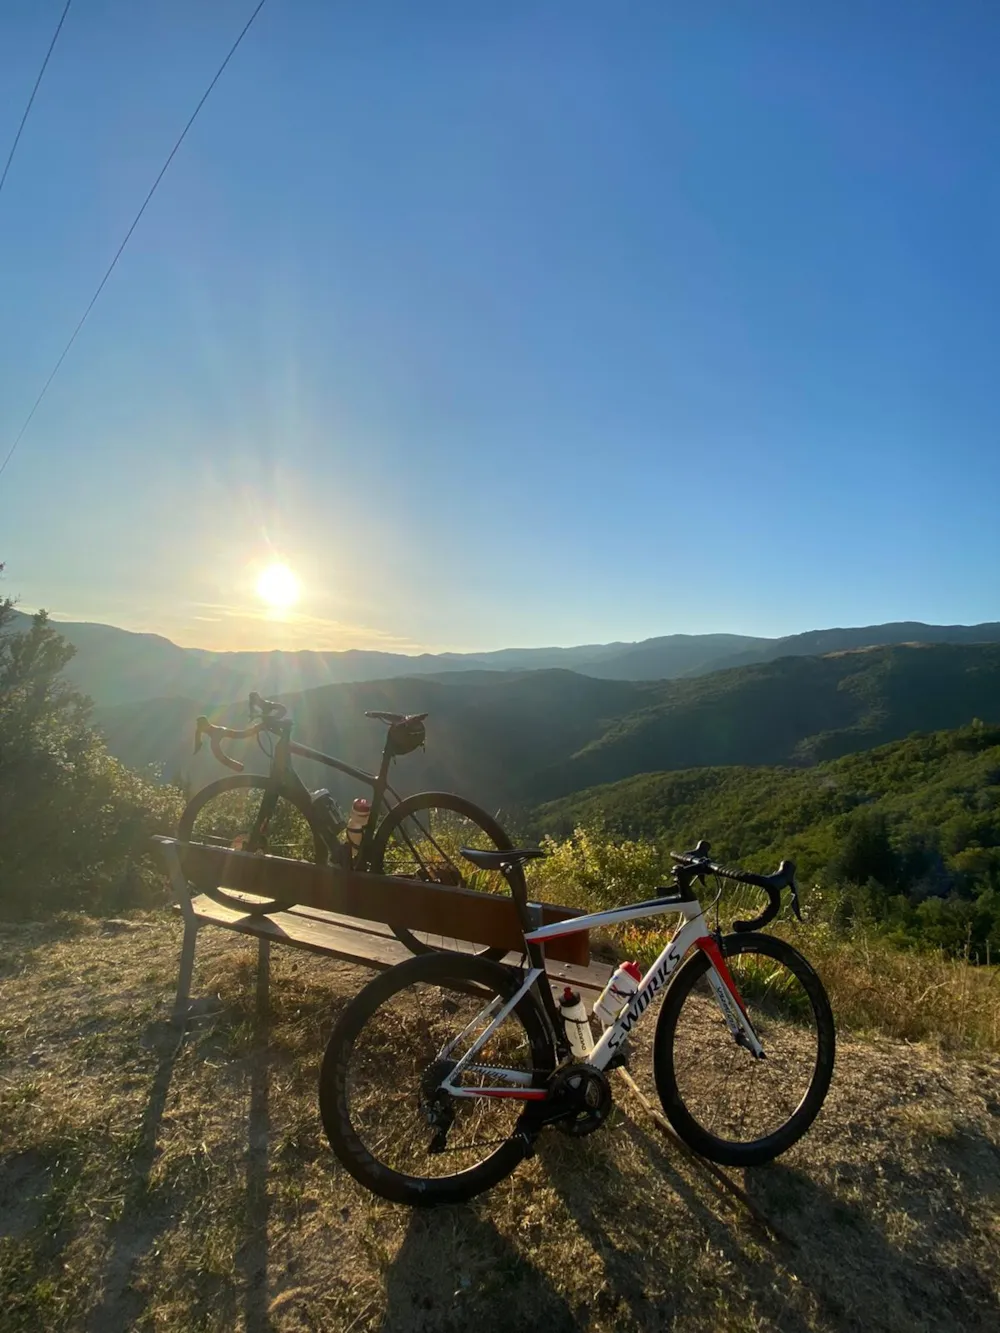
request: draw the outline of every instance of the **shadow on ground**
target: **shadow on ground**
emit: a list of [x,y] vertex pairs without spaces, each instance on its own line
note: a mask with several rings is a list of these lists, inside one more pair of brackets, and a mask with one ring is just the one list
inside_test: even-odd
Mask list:
[[[997,1296],[981,1272],[948,1260],[948,1240],[968,1240],[966,1220],[934,1198],[930,1181],[940,1179],[942,1151],[954,1155],[951,1171],[965,1198],[992,1208],[997,1176],[973,1168],[998,1152],[987,1140],[968,1134],[928,1159],[926,1176],[899,1172],[886,1182],[886,1212],[911,1220],[911,1241],[889,1240],[880,1215],[849,1202],[801,1168],[780,1163],[733,1175],[765,1217],[776,1223],[787,1239],[769,1237],[744,1208],[644,1123],[621,1119],[614,1159],[643,1162],[649,1186],[659,1183],[655,1205],[635,1193],[635,1207],[609,1206],[609,1187],[599,1187],[567,1152],[546,1153],[546,1170],[568,1213],[603,1260],[605,1287],[597,1296],[596,1316],[613,1316],[618,1327],[657,1331],[693,1313],[691,1292],[702,1307],[712,1282],[704,1267],[715,1263],[719,1297],[729,1317],[743,1307],[748,1327],[776,1328],[785,1333],[815,1333],[819,1329],[912,1333],[950,1329],[995,1333],[1000,1324]],[[686,1251],[694,1267],[664,1284],[664,1263]],[[626,1139],[634,1151],[621,1151]]]
[[169,1214],[149,1209],[147,1201],[151,1175],[157,1152],[157,1142],[175,1066],[184,1038],[170,1022],[158,1022],[151,1025],[142,1038],[142,1044],[156,1052],[157,1060],[146,1105],[130,1162],[130,1173],[123,1208],[111,1231],[100,1284],[102,1294],[87,1323],[90,1333],[123,1333],[132,1328],[145,1303],[143,1296],[129,1285],[134,1264],[155,1242],[157,1235],[172,1222]]
[[460,1329],[483,1333],[493,1329],[545,1329],[549,1333],[571,1333],[578,1325],[569,1306],[552,1285],[546,1274],[509,1243],[489,1218],[487,1206],[480,1204],[411,1213],[404,1240],[386,1275],[386,1307],[378,1328],[384,1333],[443,1333]]

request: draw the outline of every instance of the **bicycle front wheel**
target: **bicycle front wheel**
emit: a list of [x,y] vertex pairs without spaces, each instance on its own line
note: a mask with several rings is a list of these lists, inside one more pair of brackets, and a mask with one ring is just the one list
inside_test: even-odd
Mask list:
[[[221,779],[208,785],[195,795],[183,811],[178,828],[178,840],[244,851],[259,855],[269,855],[311,861],[319,865],[326,864],[328,856],[326,844],[318,828],[314,826],[309,806],[283,793],[276,798],[268,793],[269,781],[263,776],[244,774]],[[251,915],[261,915],[282,910],[293,905],[294,900],[286,897],[261,897],[219,885],[202,887],[207,896],[223,905]]]
[[422,1206],[462,1202],[492,1187],[516,1168],[533,1136],[527,1109],[539,1103],[514,1099],[518,1087],[545,1087],[555,1063],[552,1045],[535,999],[525,994],[453,1080],[459,1088],[499,1087],[507,1096],[461,1097],[444,1092],[440,1085],[517,992],[520,976],[504,966],[469,954],[433,953],[403,961],[367,985],[351,1002],[334,1028],[322,1062],[319,1090],[321,1116],[330,1144],[347,1170],[369,1190],[394,1202]]
[[707,977],[711,965],[706,955],[698,950],[683,964],[666,995],[657,1024],[654,1045],[654,1076],[663,1109],[679,1136],[698,1153],[725,1166],[746,1167],[768,1162],[787,1150],[805,1133],[822,1107],[832,1076],[835,1052],[835,1026],[828,999],[817,973],[799,952],[780,938],[753,933],[728,935],[722,942],[725,959],[765,1053],[760,1060],[733,1039]]
[[[514,844],[496,820],[471,802],[450,793],[427,792],[411,796],[390,810],[378,828],[372,849],[371,868],[375,873],[397,876],[510,897],[511,891],[523,904],[527,894],[524,873],[520,867],[512,867],[506,879],[499,871],[484,871],[475,868],[461,856],[460,848],[509,850]],[[415,955],[444,949],[495,959],[503,958],[505,951],[438,933],[415,931],[389,923],[396,937]]]

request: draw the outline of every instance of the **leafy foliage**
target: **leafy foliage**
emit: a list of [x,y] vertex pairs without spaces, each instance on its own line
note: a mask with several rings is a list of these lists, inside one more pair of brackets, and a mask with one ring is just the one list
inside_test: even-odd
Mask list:
[[581,856],[599,878],[611,851],[594,849],[608,842],[627,860],[629,846],[646,846],[645,858],[662,873],[668,867],[668,849],[690,847],[701,837],[709,837],[716,857],[770,871],[784,855],[796,858],[803,884],[813,884],[813,908],[843,929],[857,922],[870,923],[899,944],[928,944],[983,960],[1000,957],[1000,727],[975,722],[961,729],[925,734],[804,770],[785,768],[715,768],[640,776],[539,807],[533,828],[552,834],[558,847],[556,863]]
[[50,625],[44,611],[33,617],[27,633],[3,633],[12,615],[12,602],[0,601],[0,837],[0,913],[6,916],[33,916],[54,908],[113,907],[142,899],[148,888],[144,845],[153,831],[170,831],[176,820],[181,798],[177,790],[131,771],[111,755],[89,723],[91,702],[67,684],[61,674],[74,651]]

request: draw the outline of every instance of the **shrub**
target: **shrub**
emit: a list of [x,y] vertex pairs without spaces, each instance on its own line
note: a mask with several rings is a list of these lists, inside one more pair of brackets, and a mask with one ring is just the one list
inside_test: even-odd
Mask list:
[[26,918],[61,909],[115,909],[149,900],[156,883],[147,848],[149,834],[174,830],[182,801],[180,792],[130,770],[111,756],[90,724],[91,702],[64,681],[60,673],[75,651],[50,625],[44,612],[35,615],[24,633],[11,632],[12,602],[4,599],[0,608],[0,915]]

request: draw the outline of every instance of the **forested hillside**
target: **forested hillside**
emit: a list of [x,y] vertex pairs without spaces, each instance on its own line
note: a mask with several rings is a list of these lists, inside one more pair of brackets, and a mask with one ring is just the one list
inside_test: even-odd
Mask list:
[[[490,805],[519,810],[593,786],[649,772],[724,765],[809,765],[924,730],[958,727],[975,717],[1000,724],[1000,645],[877,648],[816,658],[792,657],[685,680],[650,682],[604,681],[566,671],[467,674],[338,685],[281,697],[291,711],[299,740],[368,768],[376,764],[382,729],[364,718],[366,708],[429,713],[426,753],[407,757],[394,771],[403,789],[453,788]],[[192,761],[191,742],[198,703],[191,700],[166,699],[98,712],[112,752],[134,766],[158,763],[167,775],[183,772],[198,786],[218,772],[209,755]],[[216,712],[217,717],[237,724],[246,719],[242,702]],[[243,747],[249,762],[265,762],[253,747]]]
[[922,735],[806,769],[727,767],[642,775],[541,806],[533,818],[533,830],[564,838],[583,828],[617,843],[621,838],[651,840],[661,848],[663,867],[669,863],[668,850],[690,847],[700,836],[709,838],[716,856],[769,871],[786,855],[796,859],[803,885],[812,885],[815,903],[843,923],[857,913],[900,938],[942,945],[957,953],[967,945],[982,958],[1000,956],[1000,727],[977,722],[963,728]]

